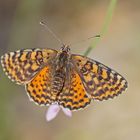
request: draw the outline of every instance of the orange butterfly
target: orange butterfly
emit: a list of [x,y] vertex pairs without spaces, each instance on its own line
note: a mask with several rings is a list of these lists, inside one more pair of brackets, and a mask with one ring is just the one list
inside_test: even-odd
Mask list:
[[1,62],[3,69],[10,79],[18,84],[25,85],[26,90],[31,100],[40,105],[50,105],[56,103],[62,106],[71,110],[77,110],[85,107],[90,104],[91,100],[99,100],[101,101],[105,99],[112,98],[118,95],[127,88],[127,81],[119,74],[115,71],[104,65],[98,62],[87,57],[70,53],[70,49],[68,45],[64,45],[59,52],[55,50],[49,49],[26,49],[8,53],[1,57]]

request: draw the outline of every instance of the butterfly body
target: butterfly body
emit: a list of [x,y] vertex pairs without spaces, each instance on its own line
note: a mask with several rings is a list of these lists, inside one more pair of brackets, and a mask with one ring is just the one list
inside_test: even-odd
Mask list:
[[77,110],[86,107],[93,100],[104,100],[115,97],[124,91],[127,87],[127,82],[124,77],[123,77],[118,73],[110,68],[96,61],[84,56],[75,54],[71,54],[69,46],[65,45],[59,51],[48,49],[26,49],[14,52],[7,53],[1,57],[1,61],[3,69],[10,79],[15,82],[19,84],[24,85],[29,96],[31,100],[40,105],[48,105],[56,103],[65,108],[72,110]]
[[68,54],[69,52],[67,48],[70,48],[67,46],[68,47],[63,46],[61,49],[61,50],[54,59],[55,60],[53,66],[54,64],[54,68],[52,74],[52,78],[53,76],[52,80],[51,91],[53,96],[53,100],[55,101],[57,100],[57,96],[58,96],[61,91],[62,93],[63,88],[65,84],[65,80],[67,79],[65,79],[67,72],[69,63],[69,59],[70,55]]

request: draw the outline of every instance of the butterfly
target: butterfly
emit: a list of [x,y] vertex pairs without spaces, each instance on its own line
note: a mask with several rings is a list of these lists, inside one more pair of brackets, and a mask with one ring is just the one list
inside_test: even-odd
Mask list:
[[3,69],[8,77],[13,81],[15,81],[17,84],[24,85],[28,95],[29,95],[30,100],[34,101],[37,105],[46,105],[44,106],[50,105],[56,103],[61,106],[68,109],[73,110],[77,110],[85,107],[90,104],[91,101],[96,100],[100,101],[109,99],[114,97],[120,94],[126,89],[128,84],[124,77],[115,71],[99,62],[96,61],[85,56],[75,54],[71,54],[69,45],[63,45],[60,51],[58,51],[51,49],[26,49],[20,50],[13,52],[7,53],[1,57],[1,62]]

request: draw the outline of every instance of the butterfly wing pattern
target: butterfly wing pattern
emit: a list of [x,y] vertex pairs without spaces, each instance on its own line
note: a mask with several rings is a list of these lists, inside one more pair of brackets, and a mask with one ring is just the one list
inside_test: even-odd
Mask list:
[[122,93],[127,87],[127,81],[119,74],[115,71],[104,65],[96,61],[84,56],[78,55],[72,55],[72,60],[75,66],[76,68],[77,66],[77,70],[87,90],[88,94],[90,94],[92,98],[93,99],[102,101],[103,100],[107,100],[108,98],[112,98]]
[[89,98],[87,92],[88,91],[86,91],[82,82],[82,80],[77,72],[73,69],[71,69],[70,74],[70,78],[66,78],[68,79],[62,91],[58,97],[59,98],[58,102],[60,106],[61,105],[66,108],[69,108],[71,110],[77,110],[83,108],[89,104],[90,104],[91,100],[90,96]]
[[50,71],[51,71],[51,67],[49,66],[44,67],[41,71],[40,69],[40,72],[36,74],[34,78],[28,83],[26,85],[26,90],[31,100],[33,100],[36,104],[41,105],[48,105],[52,104],[51,91],[51,87],[50,89],[52,79]]
[[87,106],[93,100],[100,100],[100,101],[115,97],[124,91],[127,87],[127,81],[119,74],[115,71],[104,65],[96,61],[84,56],[72,54],[69,53],[69,46],[64,46],[59,53],[55,50],[49,49],[26,49],[8,53],[1,57],[1,62],[3,69],[7,75],[11,80],[16,82],[16,83],[21,85],[25,85],[26,90],[31,100],[32,100],[39,105],[48,105],[56,103],[65,108],[72,110],[78,110]]
[[36,73],[42,69],[48,62],[51,59],[55,56],[57,52],[55,50],[49,49],[24,49],[26,50],[21,50],[13,52],[7,53],[1,57],[1,62],[3,69],[8,76],[11,80],[16,82],[18,84],[23,84],[27,83],[34,77]]
[[1,57],[1,63],[5,72],[11,80],[16,82],[16,83],[21,85],[21,84],[26,86],[26,90],[31,100],[36,101],[34,102],[40,105],[44,104],[45,105],[50,104],[50,95],[49,88],[51,77],[51,76],[50,72],[52,63],[51,60],[56,56],[57,52],[57,51],[50,49],[23,49],[25,50],[20,50],[15,52],[11,52],[6,54]]

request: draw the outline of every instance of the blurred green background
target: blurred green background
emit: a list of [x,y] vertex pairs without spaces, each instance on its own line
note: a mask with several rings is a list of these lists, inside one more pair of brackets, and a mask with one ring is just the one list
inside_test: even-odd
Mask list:
[[[114,69],[124,76],[128,80],[129,86],[128,90],[123,94],[118,97],[111,100],[100,102],[94,102],[87,108],[81,111],[74,112],[72,118],[67,118],[61,111],[59,114],[52,122],[46,122],[45,117],[45,113],[48,107],[41,107],[37,106],[32,102],[30,102],[23,87],[11,82],[4,73],[0,66],[0,140],[78,140],[127,140],[140,140],[140,111],[139,107],[140,103],[140,78],[139,74],[140,70],[140,0],[118,0],[109,29],[107,33],[94,49],[90,52],[89,57],[99,61]],[[44,27],[40,26],[39,23],[42,20],[46,22],[64,42],[64,43],[71,44],[87,38],[94,35],[99,34],[104,22],[110,0],[32,0],[0,0],[0,55],[10,51],[13,51],[24,48],[48,48],[59,49],[61,46]],[[83,54],[92,42],[91,39],[72,46],[71,47],[73,53]]]

